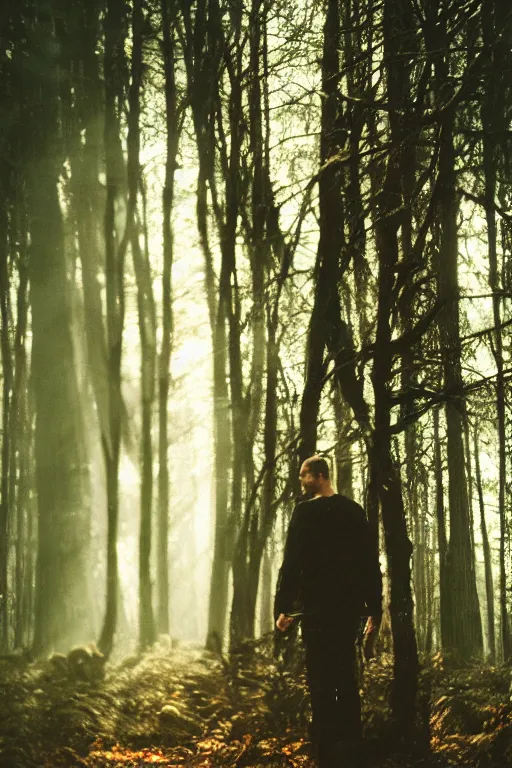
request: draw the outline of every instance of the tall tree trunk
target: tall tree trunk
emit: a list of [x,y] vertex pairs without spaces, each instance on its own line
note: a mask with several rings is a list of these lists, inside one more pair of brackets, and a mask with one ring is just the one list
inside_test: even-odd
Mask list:
[[229,567],[231,556],[228,545],[229,474],[232,456],[232,445],[230,431],[230,420],[226,374],[226,360],[225,356],[226,334],[222,311],[215,325],[213,354],[214,358],[213,366],[214,420],[215,510],[214,542],[208,618],[207,647],[213,651],[224,639],[228,594]]
[[[349,132],[348,141],[350,152],[345,195],[348,252],[352,254],[354,274],[355,303],[357,312],[360,342],[362,346],[370,341],[371,327],[369,308],[368,281],[371,273],[366,253],[365,209],[361,185],[360,152],[361,141],[366,122],[369,118],[368,111],[364,104],[364,100],[373,98],[372,94],[368,94],[366,84],[372,70],[371,57],[362,62],[358,59],[360,50],[372,50],[371,16],[373,12],[371,5],[363,3],[359,0],[341,4],[342,26],[345,30],[344,35],[343,46],[348,95],[353,101],[347,105],[346,110]],[[368,39],[364,40],[363,29],[368,26]]]
[[265,279],[269,265],[269,243],[266,235],[267,203],[267,172],[263,131],[262,81],[265,85],[265,73],[261,71],[262,25],[264,31],[266,23],[263,13],[262,0],[252,0],[250,20],[250,56],[251,82],[249,90],[249,126],[250,148],[253,164],[251,190],[251,219],[249,235],[250,241],[249,245],[252,285],[252,355],[250,381],[245,398],[245,409],[247,416],[247,423],[245,453],[246,489],[251,488],[254,481],[253,450],[261,417],[265,362]]
[[[308,333],[306,356],[306,378],[301,406],[299,457],[301,462],[315,451],[319,402],[329,359],[324,357],[326,347],[334,362],[336,378],[343,398],[352,410],[361,430],[365,444],[368,448],[371,428],[368,404],[364,398],[364,383],[358,375],[354,345],[350,326],[342,317],[339,289],[340,282],[348,264],[344,230],[343,177],[335,162],[328,162],[345,144],[347,131],[346,116],[338,98],[338,89],[340,37],[340,20],[338,2],[331,0],[326,4],[324,28],[322,70],[322,91],[324,95],[321,118],[319,196],[320,232],[315,269],[315,297]],[[378,517],[377,496],[372,485],[367,511],[373,534],[374,546],[378,549]],[[355,168],[352,173],[354,183]]]
[[8,647],[9,625],[8,604],[9,596],[8,573],[8,559],[10,544],[10,530],[11,508],[9,496],[10,486],[9,481],[11,466],[11,399],[13,383],[13,369],[10,337],[11,333],[11,310],[9,276],[8,215],[8,204],[5,186],[7,182],[7,168],[2,163],[2,180],[0,188],[0,278],[1,350],[2,372],[2,436],[0,486],[0,650],[6,654]]
[[108,413],[110,442],[102,434],[102,442],[106,471],[108,528],[107,535],[107,580],[105,616],[98,644],[102,652],[108,656],[112,650],[117,623],[119,584],[117,548],[119,509],[119,468],[122,412],[121,369],[123,333],[125,308],[124,287],[124,268],[126,252],[131,236],[134,214],[134,199],[129,200],[124,233],[120,239],[116,227],[116,207],[122,196],[126,184],[120,136],[120,116],[124,95],[123,81],[124,73],[124,44],[126,33],[126,22],[125,11],[116,0],[108,0],[104,22],[105,36],[105,153],[107,184],[105,211],[106,287],[108,392]]
[[264,635],[272,632],[273,628],[272,584],[272,562],[267,546],[265,549],[262,562],[260,594],[261,594],[260,607],[260,634]]
[[483,129],[483,156],[485,211],[487,227],[487,232],[489,267],[489,283],[492,293],[493,316],[495,329],[493,352],[497,370],[496,383],[496,409],[498,424],[498,446],[499,464],[498,487],[498,505],[500,524],[500,623],[503,658],[508,661],[512,653],[512,648],[507,607],[507,585],[505,561],[505,542],[507,535],[505,504],[506,460],[506,414],[502,320],[497,245],[497,232],[495,206],[495,200],[497,189],[497,158],[498,150],[496,135],[499,130],[506,130],[507,126],[500,114],[502,108],[503,88],[500,88],[503,59],[503,44],[495,49],[495,36],[499,31],[499,3],[487,3],[482,8],[482,25],[484,44],[487,49],[490,61],[490,77],[482,103],[481,114]]
[[69,76],[76,95],[76,121],[73,150],[70,156],[71,176],[70,183],[81,267],[87,350],[87,368],[93,390],[101,438],[110,453],[112,449],[109,415],[109,390],[106,331],[104,319],[104,303],[102,299],[102,286],[97,276],[105,272],[104,214],[105,210],[104,192],[98,177],[103,170],[104,136],[104,101],[97,48],[101,32],[101,12],[104,0],[94,0],[81,8],[82,15],[79,23],[80,41]]
[[[242,3],[234,3],[230,13],[232,39],[228,58],[225,62],[230,84],[229,128],[230,135],[229,154],[226,147],[220,147],[225,157],[227,175],[225,179],[225,219],[220,226],[221,264],[219,287],[219,300],[224,306],[228,323],[228,349],[232,442],[237,448],[232,457],[230,515],[227,531],[227,554],[231,562],[236,539],[236,532],[240,526],[243,514],[243,483],[245,466],[247,431],[243,384],[241,345],[241,302],[238,283],[236,247],[237,227],[240,210],[240,179],[241,171],[240,158],[243,130],[242,82],[243,78],[242,15]],[[220,9],[215,2],[215,10],[210,19],[221,37]]]
[[[34,421],[33,404],[27,390],[26,403],[26,415],[25,438],[22,444],[22,455],[20,459],[20,475],[19,500],[20,504],[24,503],[27,511],[27,542],[26,551],[27,565],[25,579],[25,586],[23,594],[23,622],[27,647],[33,645],[34,628],[35,620],[34,616],[35,594],[35,571],[37,544],[37,502],[29,491],[35,487],[34,432]],[[25,466],[25,473],[21,474]]]
[[184,50],[199,164],[197,186],[196,211],[200,243],[205,262],[205,285],[212,337],[213,383],[215,515],[212,571],[210,589],[207,638],[206,646],[215,651],[223,641],[226,621],[230,558],[228,535],[229,497],[229,479],[232,460],[231,425],[227,378],[227,335],[226,331],[227,313],[225,289],[222,284],[219,288],[219,296],[217,301],[215,293],[216,282],[212,251],[210,246],[208,220],[208,184],[214,184],[215,139],[213,133],[213,124],[216,77],[212,76],[219,71],[219,52],[212,42],[206,0],[198,0],[193,24],[188,7],[183,9],[185,32]]
[[479,441],[478,428],[475,424],[474,433],[474,447],[476,478],[477,491],[478,495],[484,564],[487,611],[487,635],[489,651],[489,659],[491,663],[494,663],[496,656],[495,622],[494,599],[494,589],[493,578],[492,557],[487,528],[481,473]]
[[[449,398],[446,404],[447,446],[449,493],[450,536],[447,553],[447,597],[449,601],[446,649],[458,653],[462,659],[482,653],[482,632],[474,566],[474,555],[471,542],[469,504],[464,451],[464,431],[465,411],[460,351],[457,217],[459,206],[456,190],[456,181],[453,112],[445,109],[441,128],[439,162],[438,205],[440,228],[439,254],[437,259],[438,295],[444,306],[438,319],[443,365],[444,386]],[[448,66],[444,58],[438,56],[436,62],[436,76],[438,83],[438,94],[441,98],[449,75]]]
[[253,0],[251,11],[250,58],[252,76],[249,97],[250,133],[250,146],[253,162],[251,193],[251,221],[249,225],[251,271],[253,294],[253,309],[251,378],[244,404],[247,422],[244,438],[245,456],[246,499],[233,556],[233,595],[230,628],[230,642],[234,647],[245,637],[254,637],[256,601],[260,578],[260,567],[268,531],[268,521],[273,519],[272,505],[274,488],[273,468],[276,445],[277,412],[275,402],[277,381],[278,347],[273,311],[267,307],[267,348],[266,397],[264,435],[264,473],[261,503],[256,500],[253,453],[261,416],[265,376],[265,280],[270,264],[270,246],[267,232],[269,196],[271,192],[266,144],[263,133],[262,84],[266,87],[267,72],[264,60],[262,69],[262,39],[265,35],[266,23],[261,0]]
[[161,9],[163,25],[163,55],[165,79],[166,113],[166,166],[164,187],[162,200],[163,222],[162,325],[162,339],[159,360],[159,444],[158,509],[158,632],[168,634],[170,629],[169,612],[169,575],[168,552],[169,520],[169,472],[168,457],[169,445],[168,422],[168,402],[170,387],[170,363],[173,344],[174,324],[173,320],[171,275],[174,258],[174,241],[171,217],[174,203],[174,184],[179,135],[177,108],[177,91],[174,67],[175,49],[175,39],[173,6],[169,0],[161,0]]
[[347,433],[350,429],[352,421],[352,415],[346,403],[336,382],[332,393],[336,430],[337,441],[335,450],[336,484],[338,493],[342,494],[350,498],[354,498],[353,477],[353,462],[351,452],[351,443],[347,437]]
[[449,627],[449,586],[447,582],[449,577],[447,565],[447,542],[443,474],[443,463],[441,449],[439,422],[439,409],[435,408],[433,413],[434,423],[434,459],[436,498],[435,503],[437,527],[437,540],[439,556],[440,612],[440,626],[441,644],[443,648],[447,647]]
[[[408,113],[401,120],[390,119],[394,136],[400,136],[403,141],[398,158],[402,210],[400,220],[401,245],[403,256],[401,265],[405,275],[398,302],[402,334],[408,334],[412,331],[415,311],[413,284],[418,267],[418,258],[413,249],[413,220],[417,162],[412,121]],[[424,650],[424,627],[427,609],[424,600],[425,557],[422,536],[425,521],[422,515],[419,494],[418,450],[419,440],[417,423],[413,422],[406,427],[404,439],[405,447],[405,471],[406,477],[405,498],[410,528],[414,537],[413,574],[414,578],[416,627],[420,649]],[[389,91],[391,100],[399,99],[398,103],[406,105],[408,96],[407,90],[411,82],[410,62],[404,55],[401,63],[392,65],[396,72],[390,78]],[[403,392],[411,391],[417,384],[417,351],[411,344],[403,351],[401,363],[401,388]],[[415,49],[414,25],[409,2],[405,2],[400,7],[402,26],[400,33],[396,29],[399,53]],[[404,402],[401,407],[401,418],[407,420],[414,408],[413,402]]]
[[[220,241],[221,263],[216,323],[216,335],[219,339],[228,323],[228,350],[231,420],[231,442],[239,448],[231,454],[230,516],[216,518],[215,546],[210,597],[209,640],[215,635],[223,643],[225,630],[228,577],[236,533],[242,514],[244,464],[246,432],[245,433],[241,347],[241,307],[236,266],[236,241],[240,202],[240,159],[243,131],[242,91],[243,69],[242,6],[237,2],[230,7],[231,36],[229,44],[225,37],[219,4],[214,0],[209,5],[208,36],[211,52],[221,51],[230,86],[229,117],[229,148],[226,143],[218,92],[214,94],[211,103],[218,124],[220,157],[224,170],[224,213],[220,211],[215,175],[211,172],[209,182]],[[226,538],[220,543],[220,535]],[[221,373],[225,379],[225,368]]]
[[428,609],[425,603],[424,587],[425,581],[425,557],[423,536],[424,532],[424,511],[420,508],[419,491],[419,484],[416,477],[412,484],[412,488],[408,488],[409,493],[410,513],[410,525],[413,532],[413,575],[415,602],[415,623],[418,646],[420,651],[424,651],[424,646],[425,636],[424,632],[425,616]]
[[25,590],[29,588],[26,582],[27,564],[27,550],[31,543],[27,539],[27,526],[28,510],[27,505],[28,469],[26,459],[26,441],[30,439],[27,421],[28,398],[27,391],[28,386],[26,337],[28,314],[28,273],[26,259],[26,230],[22,232],[21,227],[26,225],[26,216],[19,213],[18,235],[21,246],[21,254],[19,262],[19,282],[17,300],[17,323],[14,347],[14,376],[12,406],[11,442],[16,463],[10,474],[10,500],[16,515],[16,554],[15,569],[16,603],[14,642],[15,648],[22,648],[26,638],[23,608],[25,600]]
[[139,646],[143,650],[155,642],[155,627],[152,600],[152,590],[150,566],[152,528],[153,475],[152,417],[155,388],[156,317],[149,259],[149,254],[141,249],[139,227],[135,221],[140,177],[140,95],[142,83],[143,56],[142,52],[143,8],[142,0],[134,0],[132,16],[132,37],[131,80],[128,98],[129,109],[128,122],[128,196],[130,212],[130,240],[137,286],[137,294],[141,356],[141,405],[142,419],[140,456],[141,460],[140,523],[139,540]]
[[434,555],[433,526],[428,522],[431,518],[430,505],[430,474],[424,464],[421,466],[421,476],[424,504],[423,524],[424,560],[424,569],[423,592],[420,598],[424,603],[425,609],[423,613],[424,623],[424,651],[428,654],[432,653],[434,620]]
[[88,589],[90,526],[89,509],[83,505],[84,470],[80,448],[81,438],[79,400],[72,335],[73,319],[58,186],[61,157],[59,153],[59,77],[58,50],[51,5],[38,6],[34,39],[42,44],[35,54],[45,74],[33,95],[33,157],[28,182],[31,242],[29,268],[31,291],[33,342],[31,356],[36,410],[35,452],[38,505],[38,554],[37,559],[34,651],[39,655],[53,648],[67,648],[72,643],[89,639],[91,610]]
[[[375,405],[375,429],[372,437],[371,464],[376,477],[380,500],[390,583],[390,611],[394,653],[394,673],[391,697],[393,715],[402,734],[413,734],[416,703],[418,664],[416,640],[413,623],[413,607],[410,563],[412,548],[408,535],[399,473],[392,456],[390,421],[390,387],[392,375],[392,310],[396,295],[395,276],[399,256],[398,239],[399,219],[397,213],[401,206],[400,155],[389,156],[375,224],[377,253],[379,266],[378,281],[377,325],[372,379]],[[387,65],[387,94],[391,104],[407,104],[408,83],[407,58],[400,56],[402,47],[408,38],[400,33],[403,24],[410,32],[411,18],[405,3],[392,3],[388,0],[384,7],[384,49]],[[390,112],[391,139],[396,142],[403,152],[406,145],[401,118],[396,112]]]
[[327,162],[345,142],[342,108],[338,101],[337,80],[340,67],[339,52],[341,46],[339,9],[337,0],[326,0],[325,15],[323,33],[322,74],[322,92],[324,96],[322,101],[320,147],[320,165],[322,169],[319,181],[319,202],[320,228],[315,269],[315,293],[307,340],[305,381],[300,414],[300,431],[299,458],[300,464],[316,451],[318,411],[327,367],[325,355],[329,322],[333,322],[331,315],[337,319],[340,315],[338,286],[341,276],[340,261],[344,238],[343,228],[344,214],[342,191],[342,178],[335,164]]

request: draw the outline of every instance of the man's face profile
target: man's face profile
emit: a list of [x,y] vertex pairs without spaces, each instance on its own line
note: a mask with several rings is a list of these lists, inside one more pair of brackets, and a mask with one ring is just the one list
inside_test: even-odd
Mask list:
[[301,467],[299,474],[299,478],[304,494],[314,494],[318,492],[319,481],[319,477],[316,477],[312,474],[308,464],[304,462]]

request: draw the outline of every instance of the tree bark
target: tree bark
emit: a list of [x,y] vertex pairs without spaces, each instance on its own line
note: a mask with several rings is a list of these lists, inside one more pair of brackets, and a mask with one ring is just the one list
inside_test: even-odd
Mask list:
[[70,644],[89,639],[91,609],[88,590],[88,571],[90,532],[89,508],[83,506],[84,470],[80,448],[81,439],[79,400],[72,335],[73,322],[58,185],[61,160],[59,142],[59,106],[58,87],[60,71],[57,54],[58,44],[54,32],[53,8],[47,4],[38,6],[33,38],[42,44],[34,53],[47,75],[41,79],[32,95],[33,155],[27,186],[31,239],[29,270],[31,290],[33,340],[31,357],[36,411],[35,451],[38,506],[38,552],[37,559],[34,652],[41,655],[51,649],[68,649]]
[[17,322],[14,349],[14,376],[12,406],[11,441],[16,470],[10,472],[10,490],[9,494],[16,516],[16,550],[15,583],[16,602],[14,644],[15,648],[22,648],[25,643],[28,647],[27,629],[23,607],[25,603],[25,591],[32,588],[26,581],[27,563],[30,556],[29,549],[32,543],[27,540],[28,504],[28,486],[27,443],[30,439],[30,427],[28,421],[28,392],[26,334],[28,322],[28,278],[26,244],[26,231],[21,228],[26,226],[26,216],[20,212],[18,234],[21,245],[21,254],[19,262],[19,282],[17,298]]
[[498,448],[499,464],[498,487],[498,506],[500,525],[500,558],[499,563],[501,647],[504,659],[508,660],[512,653],[512,648],[507,607],[507,582],[505,560],[505,542],[507,534],[505,503],[506,465],[506,396],[505,389],[501,298],[499,294],[500,286],[498,263],[495,200],[497,189],[497,162],[498,148],[496,138],[497,131],[506,129],[506,122],[500,115],[503,109],[501,100],[504,96],[501,79],[504,64],[503,57],[503,46],[495,47],[495,35],[500,32],[498,3],[487,3],[482,8],[482,25],[484,45],[487,49],[490,62],[490,77],[482,103],[481,114],[483,130],[483,157],[485,212],[487,227],[489,270],[489,283],[492,293],[493,317],[495,326],[493,352],[497,370],[496,383],[496,409],[498,425]]
[[132,15],[132,39],[131,80],[128,98],[129,109],[128,122],[128,196],[131,219],[130,226],[130,240],[136,280],[141,358],[141,406],[142,422],[140,452],[141,474],[139,550],[139,647],[143,650],[154,643],[156,635],[152,601],[152,590],[150,565],[152,534],[153,471],[152,418],[155,389],[156,341],[156,316],[149,258],[149,253],[141,248],[138,220],[135,222],[140,178],[140,95],[142,83],[143,56],[142,52],[143,6],[142,0],[134,0]]
[[478,427],[475,424],[474,433],[474,447],[476,478],[477,491],[478,495],[484,564],[487,610],[487,636],[489,651],[489,657],[490,663],[494,663],[496,658],[495,619],[494,600],[494,587],[493,578],[492,557],[487,528],[481,473]]
[[[227,601],[227,571],[232,561],[236,532],[239,528],[242,515],[244,463],[246,438],[244,420],[243,386],[240,337],[241,331],[241,312],[236,263],[236,240],[239,208],[240,155],[242,136],[242,84],[241,9],[238,5],[231,10],[231,23],[233,39],[229,48],[224,43],[217,3],[211,3],[210,26],[216,37],[216,44],[224,48],[228,59],[225,63],[229,74],[230,85],[229,129],[230,133],[229,152],[221,140],[221,147],[226,165],[225,190],[225,213],[222,221],[217,214],[221,252],[221,265],[219,281],[219,297],[216,324],[218,338],[222,335],[226,320],[228,325],[228,340],[229,386],[231,417],[231,444],[238,449],[232,452],[230,500],[230,515],[226,517],[223,533],[226,540],[221,545],[223,564],[222,582],[218,582],[220,591],[214,586],[213,578],[222,571],[215,563],[219,541],[216,530],[210,606],[209,637],[215,632],[224,641]],[[211,189],[215,187],[213,177],[210,181]],[[219,622],[217,628],[213,624],[213,619]],[[216,605],[220,598],[222,602]]]
[[197,187],[196,212],[200,243],[205,262],[205,286],[212,338],[213,376],[215,515],[213,555],[206,646],[215,651],[224,640],[227,607],[229,570],[231,556],[228,539],[229,493],[229,477],[232,460],[231,424],[227,378],[227,334],[226,330],[227,314],[225,286],[219,286],[219,296],[217,301],[215,289],[216,281],[208,228],[208,185],[214,187],[214,158],[215,154],[214,119],[214,87],[216,80],[212,73],[218,73],[220,68],[218,47],[212,40],[212,30],[208,22],[207,3],[203,0],[198,0],[193,24],[188,7],[183,10],[184,26],[184,50],[199,164]]
[[0,484],[0,652],[8,653],[9,621],[8,603],[9,597],[8,572],[8,558],[10,543],[11,506],[9,496],[10,486],[9,481],[11,466],[11,401],[13,382],[13,369],[10,336],[12,320],[11,316],[9,274],[8,215],[8,204],[5,187],[6,167],[2,164],[4,182],[0,188],[0,285],[1,345],[2,377],[2,438]]
[[[110,453],[112,449],[109,416],[109,389],[106,334],[101,284],[98,278],[105,270],[104,212],[105,208],[104,191],[98,179],[103,168],[104,138],[104,102],[97,49],[101,32],[101,11],[104,0],[94,0],[82,7],[82,15],[77,26],[80,30],[80,44],[76,52],[76,61],[69,75],[76,94],[74,146],[70,156],[71,174],[70,186],[78,239],[78,248],[81,266],[87,349],[87,369],[93,389],[101,438]],[[79,140],[83,131],[84,141]]]
[[[377,326],[372,374],[375,408],[375,424],[371,445],[371,462],[379,494],[387,557],[390,586],[390,610],[394,655],[394,674],[391,695],[392,714],[405,738],[414,732],[418,668],[417,646],[413,623],[413,604],[411,588],[411,565],[412,546],[408,536],[399,471],[393,462],[390,426],[390,388],[392,377],[392,313],[396,297],[395,274],[399,257],[398,232],[401,222],[397,213],[402,203],[400,158],[406,144],[401,117],[395,111],[389,115],[391,138],[400,148],[399,156],[389,155],[375,223],[378,270]],[[411,19],[407,3],[396,3],[389,0],[385,3],[383,22],[387,80],[387,96],[391,104],[406,104],[410,84],[408,80],[407,58],[399,55],[409,35],[400,34],[403,26],[410,32]]]
[[177,104],[177,90],[174,66],[175,48],[175,37],[173,7],[169,0],[161,0],[161,9],[163,25],[163,46],[162,51],[164,64],[166,107],[166,161],[165,180],[162,200],[163,222],[162,327],[162,339],[159,360],[159,445],[158,511],[158,628],[161,633],[169,633],[170,626],[169,615],[169,574],[168,551],[169,521],[169,470],[168,459],[169,445],[168,422],[168,404],[170,388],[170,363],[173,345],[174,323],[172,304],[172,267],[174,260],[174,246],[173,229],[171,220],[174,202],[175,174],[179,135]]
[[440,632],[442,648],[447,648],[449,627],[449,603],[448,594],[449,586],[447,582],[449,575],[447,567],[447,542],[443,474],[443,465],[439,424],[439,409],[435,408],[433,413],[434,423],[434,460],[436,495],[435,504],[437,527],[437,540],[439,556],[440,604]]
[[116,226],[116,205],[122,197],[126,184],[120,136],[120,111],[124,96],[123,78],[126,25],[125,9],[115,0],[108,0],[104,22],[105,36],[105,152],[107,187],[104,219],[106,256],[105,266],[106,280],[107,346],[109,443],[103,434],[102,441],[106,470],[108,529],[107,534],[107,583],[105,616],[98,644],[101,651],[107,656],[112,652],[117,623],[119,585],[117,547],[119,510],[119,461],[120,457],[122,409],[121,376],[122,346],[125,308],[124,289],[124,269],[126,252],[131,236],[134,214],[134,199],[129,200],[124,234],[120,238]]
[[[444,305],[438,319],[443,365],[444,387],[449,396],[446,407],[450,532],[447,554],[448,619],[446,649],[455,652],[462,658],[469,658],[482,653],[482,634],[470,530],[470,516],[463,440],[464,432],[465,410],[460,352],[457,217],[459,205],[456,192],[456,179],[453,114],[449,110],[443,117],[440,140],[438,209],[441,233],[437,263],[438,296]],[[448,77],[447,63],[438,57],[436,64],[436,76],[441,90]]]
[[323,169],[319,179],[319,205],[320,227],[315,269],[315,293],[307,340],[305,381],[300,414],[300,427],[299,460],[300,464],[316,451],[318,413],[321,394],[327,369],[325,353],[329,331],[328,324],[337,321],[341,311],[338,290],[338,286],[341,275],[340,261],[344,238],[343,226],[344,214],[342,191],[342,178],[335,164],[326,165],[329,158],[333,156],[345,142],[342,119],[342,108],[338,101],[337,80],[340,67],[339,52],[341,46],[339,6],[337,0],[326,0],[325,15],[323,33],[322,74],[322,100],[320,146],[320,165]]
[[352,414],[343,397],[336,381],[332,392],[337,440],[335,451],[336,481],[337,492],[350,498],[354,498],[353,475],[353,463],[351,451],[351,443],[347,438],[347,433],[350,429],[352,422]]

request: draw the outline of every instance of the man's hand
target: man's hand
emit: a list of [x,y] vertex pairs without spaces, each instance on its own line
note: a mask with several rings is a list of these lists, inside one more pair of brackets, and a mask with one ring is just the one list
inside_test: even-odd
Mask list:
[[279,616],[276,622],[276,627],[282,632],[286,631],[293,622],[294,618],[283,613],[279,615]]
[[368,662],[370,659],[375,657],[375,646],[380,626],[380,619],[373,617],[369,617],[365,630],[363,644],[364,659]]

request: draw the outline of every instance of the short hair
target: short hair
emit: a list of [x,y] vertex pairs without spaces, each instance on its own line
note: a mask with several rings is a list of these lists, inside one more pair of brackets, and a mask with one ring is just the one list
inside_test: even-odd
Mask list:
[[304,462],[313,476],[318,477],[321,473],[327,481],[329,478],[329,466],[325,458],[315,455],[305,460]]

